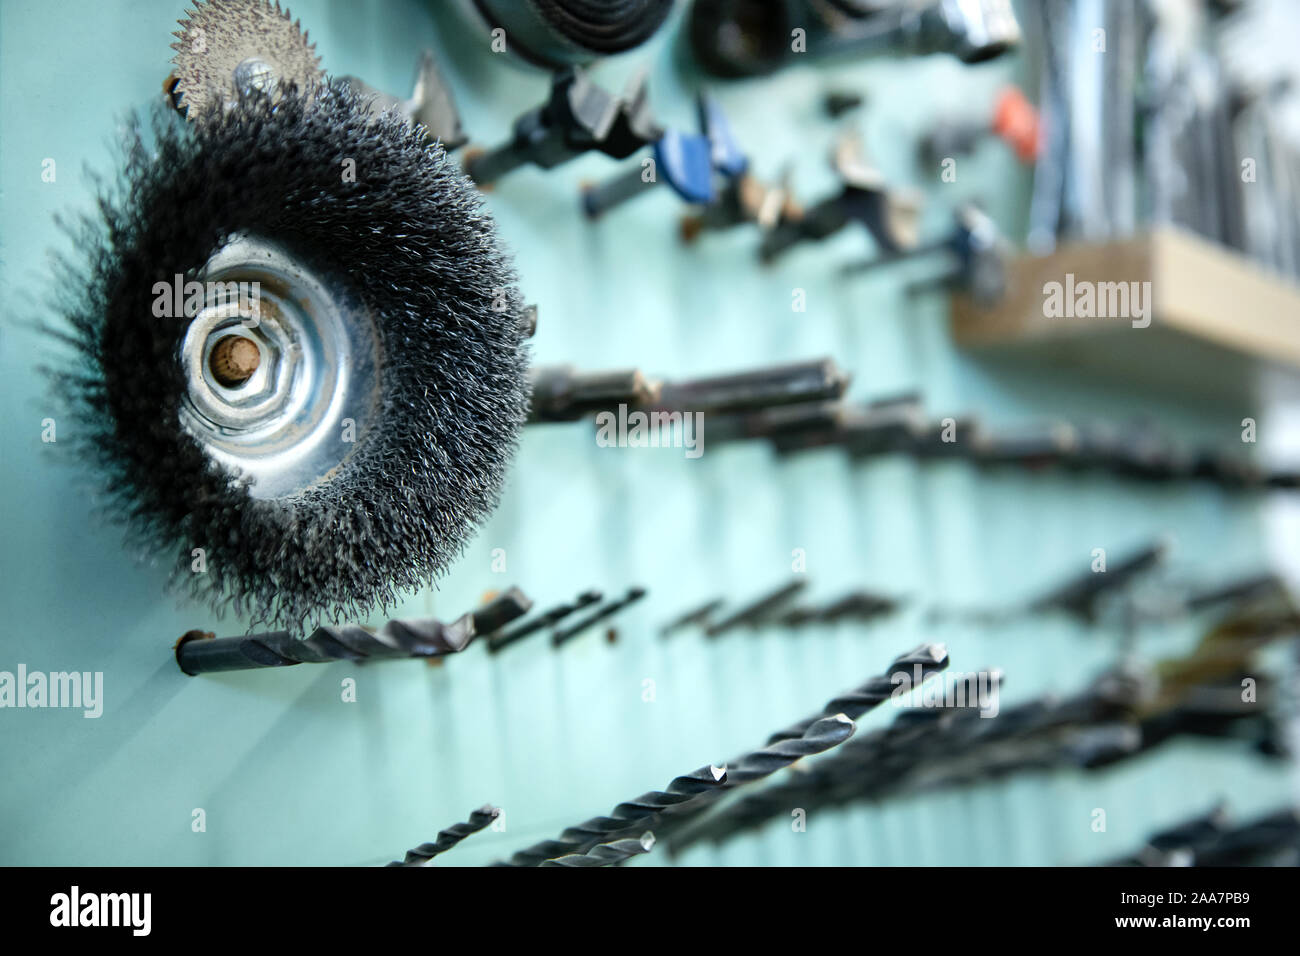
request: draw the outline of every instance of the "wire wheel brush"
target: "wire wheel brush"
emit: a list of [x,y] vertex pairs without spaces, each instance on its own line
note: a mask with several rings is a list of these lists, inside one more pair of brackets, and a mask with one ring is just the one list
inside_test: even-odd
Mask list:
[[76,231],[87,261],[67,267],[70,292],[59,301],[80,361],[56,372],[56,384],[71,401],[91,453],[105,472],[113,509],[149,550],[175,553],[174,581],[219,610],[229,604],[259,621],[297,628],[326,615],[350,618],[393,603],[398,592],[429,584],[461,551],[476,527],[494,508],[527,411],[525,317],[512,266],[471,183],[423,132],[395,113],[371,115],[367,103],[342,83],[306,90],[240,91],[233,106],[190,124],[159,110],[149,132],[132,125],[124,172]]

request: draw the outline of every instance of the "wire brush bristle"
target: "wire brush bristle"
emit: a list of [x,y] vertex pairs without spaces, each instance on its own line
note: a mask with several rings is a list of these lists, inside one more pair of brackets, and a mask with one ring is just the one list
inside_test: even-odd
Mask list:
[[[261,622],[297,627],[325,616],[350,617],[394,603],[398,592],[427,584],[447,567],[495,505],[527,411],[526,351],[514,271],[473,186],[444,153],[398,115],[367,116],[366,104],[343,85],[269,99],[252,95],[206,124],[186,124],[159,110],[149,138],[135,120],[126,139],[126,165],[117,186],[102,189],[97,210],[74,229],[86,261],[63,269],[75,291],[60,294],[59,307],[80,357],[77,366],[55,370],[55,384],[82,424],[86,445],[105,473],[113,511],[149,549],[176,550],[173,582],[220,610],[227,604]],[[369,425],[326,477],[283,498],[250,494],[250,480],[214,460],[181,420],[187,385],[179,355],[188,322],[153,317],[154,285],[180,274],[192,279],[219,248],[239,234],[271,239],[369,313],[378,342],[379,395]],[[206,573],[191,570],[194,548],[205,548]],[[355,182],[343,174],[347,160],[354,161]]]

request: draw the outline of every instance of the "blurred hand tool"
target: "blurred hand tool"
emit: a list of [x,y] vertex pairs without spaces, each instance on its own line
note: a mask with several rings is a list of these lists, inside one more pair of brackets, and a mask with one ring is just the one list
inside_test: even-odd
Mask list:
[[387,867],[416,867],[428,865],[434,857],[452,848],[470,835],[483,829],[500,816],[500,810],[490,805],[485,805],[471,813],[468,821],[455,824],[439,832],[433,842],[425,843],[407,851],[403,860],[390,862]]
[[534,370],[530,422],[576,421],[603,411],[613,411],[621,405],[646,410],[723,413],[840,397],[847,388],[849,378],[829,358],[758,369],[753,371],[677,382],[651,381],[638,370],[578,374],[569,366],[540,367]]
[[943,121],[922,138],[918,150],[919,160],[927,171],[939,171],[943,160],[971,154],[984,137],[994,136],[1004,141],[1022,163],[1033,163],[1040,153],[1041,124],[1037,111],[1018,87],[1008,86],[998,93],[991,116],[984,121],[952,118]]
[[839,139],[833,151],[831,164],[841,182],[840,191],[803,210],[802,216],[784,222],[765,234],[760,247],[760,259],[769,264],[800,242],[824,240],[853,222],[861,223],[869,231],[879,248],[886,254],[895,254],[914,248],[919,240],[918,227],[921,198],[914,190],[887,190],[882,174],[867,161],[860,137],[851,132]]
[[915,292],[933,286],[966,289],[978,303],[991,304],[997,302],[1005,292],[1005,262],[1007,244],[993,220],[973,204],[963,204],[955,213],[955,227],[949,236],[934,242],[888,253],[877,258],[845,266],[841,272],[846,276],[857,276],[884,266],[941,253],[955,260],[955,267],[937,278],[912,284],[908,290]]
[[375,632],[353,624],[317,627],[306,639],[298,639],[286,630],[240,637],[217,638],[209,632],[190,631],[178,641],[174,652],[180,669],[188,675],[224,671],[287,666],[303,663],[327,663],[342,659],[354,662],[408,658],[435,658],[462,651],[483,628],[493,630],[526,613],[533,603],[518,588],[512,588],[483,607],[446,624],[434,619],[391,620]]
[[[712,75],[732,78],[765,74],[802,61],[841,56],[859,58],[874,55],[949,53],[970,64],[997,57],[1020,44],[1019,27],[1009,0],[824,0],[694,0],[688,25],[691,47],[702,68]],[[803,51],[792,50],[792,30],[802,28],[806,44]]]
[[702,232],[724,230],[743,224],[755,224],[763,234],[782,224],[796,221],[804,215],[804,210],[793,196],[790,183],[793,169],[787,164],[775,182],[767,183],[748,171],[724,180],[722,187],[715,201],[698,212],[682,217],[679,234],[684,242],[693,242]]
[[724,190],[747,171],[748,162],[736,143],[727,119],[716,101],[702,92],[696,101],[700,132],[693,135],[669,128],[654,144],[651,157],[609,180],[584,189],[582,197],[583,210],[590,219],[596,219],[625,202],[647,193],[651,187],[666,183],[685,203],[709,206],[717,199],[720,181]]
[[617,159],[624,159],[663,136],[663,130],[651,116],[643,72],[632,77],[621,95],[610,94],[595,84],[580,67],[572,67],[555,73],[548,101],[516,119],[512,139],[487,151],[471,151],[464,156],[465,171],[479,186],[486,186],[523,165],[532,164],[544,169],[553,168],[589,151],[598,151]]

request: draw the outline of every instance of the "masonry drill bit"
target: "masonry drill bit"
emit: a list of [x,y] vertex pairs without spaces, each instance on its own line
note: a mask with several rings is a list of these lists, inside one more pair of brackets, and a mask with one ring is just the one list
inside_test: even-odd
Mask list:
[[664,791],[651,791],[615,807],[610,816],[593,818],[578,826],[567,829],[557,839],[542,841],[515,853],[504,866],[531,867],[557,857],[586,852],[614,835],[636,828],[654,827],[664,810],[670,807],[688,804],[725,785],[728,778],[728,768],[708,765],[673,780]]
[[600,621],[608,619],[645,596],[646,590],[640,587],[631,587],[624,597],[600,607],[582,619],[566,628],[554,632],[552,636],[552,646],[559,647],[581,634]]
[[439,832],[433,842],[424,843],[407,851],[403,860],[387,863],[388,867],[415,867],[427,865],[432,858],[452,848],[470,835],[483,829],[499,817],[500,809],[489,805],[484,805],[471,813],[468,821],[455,824]]
[[539,866],[546,867],[602,867],[619,865],[636,856],[647,853],[652,849],[655,843],[654,833],[647,831],[639,837],[618,840],[596,846],[587,852],[571,854],[543,861]]
[[886,671],[856,688],[829,701],[821,712],[774,733],[768,739],[769,744],[802,736],[817,721],[830,714],[842,713],[855,720],[893,696],[902,687],[912,689],[949,667],[948,649],[942,644],[923,644],[895,658]]
[[505,648],[542,629],[552,626],[577,611],[601,600],[604,595],[598,589],[581,592],[573,602],[557,606],[521,624],[507,632],[494,634],[488,638],[487,646],[490,653],[496,654]]

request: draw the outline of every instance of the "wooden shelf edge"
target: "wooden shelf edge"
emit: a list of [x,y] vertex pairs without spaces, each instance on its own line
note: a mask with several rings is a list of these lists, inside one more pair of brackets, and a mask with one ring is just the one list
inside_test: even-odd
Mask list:
[[[1019,255],[1008,261],[1008,293],[1001,302],[988,309],[959,294],[952,297],[953,337],[960,347],[984,350],[1038,344],[1068,345],[1070,341],[1106,337],[1178,334],[1242,355],[1300,369],[1300,286],[1269,272],[1238,253],[1177,229],[1159,228],[1134,238],[1100,243],[1071,243],[1046,256]],[[1075,283],[1149,282],[1151,325],[1138,329],[1125,317],[1049,317],[1045,312],[1045,283],[1065,283],[1068,273]],[[1130,338],[1122,344],[1141,347],[1142,341]]]

